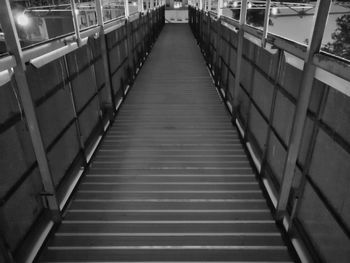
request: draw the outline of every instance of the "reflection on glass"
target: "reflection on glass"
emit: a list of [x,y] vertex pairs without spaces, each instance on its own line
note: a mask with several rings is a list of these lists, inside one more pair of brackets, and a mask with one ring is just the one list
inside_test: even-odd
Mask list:
[[11,6],[20,42],[22,47],[26,47],[37,43],[45,41],[71,33],[74,31],[69,1],[63,0],[48,1],[44,0],[36,0],[34,1],[20,1],[12,2]]
[[122,17],[124,17],[125,13],[124,2],[124,0],[102,0],[103,7],[103,11],[104,19],[105,22],[110,20]]
[[79,27],[81,30],[89,27],[97,25],[97,19],[95,5],[96,7],[95,1],[85,1],[75,0],[76,7],[75,14],[77,15],[77,19]]
[[248,1],[247,6],[247,12],[246,23],[251,26],[261,29],[263,30],[266,5],[265,1]]
[[313,20],[313,16],[315,12],[316,2],[311,2],[307,3],[303,2],[289,1],[280,2],[278,1],[272,1],[271,6],[270,12],[269,27],[269,32],[283,37],[302,44],[306,44],[308,43],[311,32]]
[[2,29],[2,28],[0,23],[0,56],[6,53],[7,53],[6,43],[5,40],[5,36]]
[[232,18],[236,20],[239,20],[240,15],[241,1],[232,1],[224,0],[223,3],[223,14],[224,16]]
[[332,3],[332,4],[323,38],[322,49],[324,51],[343,58],[349,60],[350,60],[350,3],[341,2],[336,3],[338,4]]
[[136,0],[131,0],[133,1],[129,1],[129,13],[130,15],[134,14],[138,12],[138,1]]

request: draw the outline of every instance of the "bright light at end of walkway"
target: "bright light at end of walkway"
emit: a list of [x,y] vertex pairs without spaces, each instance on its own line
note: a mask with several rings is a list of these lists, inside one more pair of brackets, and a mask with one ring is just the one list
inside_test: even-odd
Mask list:
[[137,3],[135,2],[133,2],[133,6],[137,6]]
[[75,9],[74,11],[76,15],[80,15],[78,14],[80,13],[78,9]]
[[29,17],[25,14],[24,13],[17,15],[16,19],[18,24],[21,26],[25,26],[29,25],[30,21]]
[[247,4],[248,9],[252,8],[252,3],[250,2],[248,2],[248,6]]
[[271,14],[273,15],[277,15],[278,13],[278,8],[277,7],[273,7],[271,10]]
[[223,4],[224,7],[227,7],[228,3],[225,1]]
[[236,1],[233,2],[233,6],[234,8],[238,7],[238,2]]

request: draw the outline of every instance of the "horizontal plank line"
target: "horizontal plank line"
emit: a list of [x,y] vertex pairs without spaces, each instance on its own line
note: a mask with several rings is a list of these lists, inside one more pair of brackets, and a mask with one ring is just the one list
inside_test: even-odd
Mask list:
[[[250,170],[253,168],[249,167],[145,167],[143,168],[139,168],[137,169],[150,170]],[[120,170],[129,170],[134,168],[126,167],[112,167],[114,166],[108,167],[96,167],[96,166],[92,168],[104,170],[111,170],[115,169]]]
[[138,174],[134,175],[122,174],[88,174],[85,176],[90,177],[136,177],[134,176],[143,177],[191,177],[227,177],[231,178],[240,177],[255,177],[255,175],[253,174],[227,174],[229,175],[222,174],[224,175],[218,174],[211,174],[213,175],[201,174],[159,174],[161,175],[153,174]]
[[[146,146],[137,146],[140,148],[140,147],[144,147],[148,149],[136,149],[137,148],[136,146],[128,150],[128,152],[147,152],[151,151],[164,152],[184,152],[182,151],[191,152],[203,152],[203,150],[201,149],[196,150],[196,149],[162,149],[150,149]],[[219,149],[215,151],[222,152],[244,152],[244,151],[241,147],[238,149]],[[100,149],[99,152],[125,152],[125,150],[121,149]]]
[[204,203],[212,202],[216,203],[216,202],[220,203],[221,202],[242,202],[247,203],[247,202],[251,203],[260,202],[267,202],[263,199],[75,199],[74,202],[177,202],[175,203],[180,202],[178,203],[185,202],[206,202]]
[[196,210],[190,209],[185,210],[183,209],[71,209],[67,211],[69,212],[67,213],[102,213],[100,212],[109,213],[123,212],[125,213],[129,212],[138,213],[233,213],[231,212],[238,213],[252,213],[271,212],[267,209],[209,209],[203,210],[205,209],[194,209]]
[[258,236],[281,236],[280,232],[255,232],[223,233],[213,233],[209,232],[205,233],[190,233],[186,232],[182,233],[170,233],[172,232],[166,233],[110,233],[112,232],[104,233],[98,233],[90,232],[92,233],[87,232],[83,233],[79,232],[60,232],[55,234],[55,236],[107,236],[130,237],[195,237],[212,236],[210,237],[235,236],[249,236],[253,237]]
[[[226,143],[215,143],[211,144],[207,143],[187,143],[189,144],[183,143],[162,143],[148,142],[152,145],[150,146],[163,146],[176,147],[189,146],[193,147],[198,146],[209,146],[211,147],[216,146],[220,146],[220,147],[224,146],[228,147],[237,146],[241,146],[242,148],[242,144],[240,143],[230,143],[232,142]],[[119,145],[120,147],[120,143],[129,144],[132,142],[124,141],[118,141],[114,142],[110,141],[104,141],[103,144],[104,144],[103,147],[108,146],[106,143],[111,143],[111,144],[115,143],[115,145]],[[137,147],[141,147],[143,145],[137,145]]]
[[286,246],[197,246],[194,245],[190,246],[48,246],[48,250],[287,250]]
[[116,182],[83,182],[80,184],[87,185],[258,185],[258,183],[256,182],[128,182],[124,183]]
[[[165,261],[167,262],[161,261],[164,263],[294,263],[294,261]],[[84,261],[84,263],[130,263],[130,261],[121,261],[117,260],[119,261]],[[83,262],[81,261],[50,261],[45,260],[39,262],[46,263],[74,263]],[[132,261],[132,263],[160,263],[160,261]]]
[[126,191],[120,190],[80,190],[77,192],[82,193],[233,193],[231,194],[238,193],[261,193],[261,191],[259,190],[241,190],[213,191],[206,190],[200,191],[193,191],[187,190],[189,191],[183,190],[163,190],[165,191],[159,190],[150,191],[132,190],[124,190]]
[[63,219],[62,224],[274,224],[275,222],[276,221],[270,220],[64,220]]
[[[158,154],[147,154],[146,156],[144,155],[136,155],[128,157],[130,158],[157,158],[155,157],[162,158],[188,158],[186,157],[195,158],[212,158],[229,157],[227,158],[236,157],[248,157],[244,154],[228,154],[224,155],[220,154],[214,155],[194,155],[196,154],[190,155],[186,155],[180,154],[176,155],[174,154],[170,155]],[[114,156],[119,158],[124,157],[120,155],[102,154],[98,154],[97,158],[101,158],[99,159],[105,158],[109,158],[114,157]],[[148,150],[146,151],[150,152],[153,150]],[[120,149],[120,152],[124,152],[126,151],[121,151]],[[128,156],[130,154],[124,154]]]
[[93,163],[96,164],[127,164],[125,163],[132,164],[153,164],[151,163],[158,164],[207,164],[205,165],[212,164],[234,164],[238,163],[249,164],[249,161],[237,161],[233,160],[227,161],[222,160],[214,161],[203,160],[201,161],[193,161],[189,160],[179,161],[157,160],[153,161],[139,160],[132,160],[132,158],[129,158],[129,159],[117,161],[104,161],[94,160]]

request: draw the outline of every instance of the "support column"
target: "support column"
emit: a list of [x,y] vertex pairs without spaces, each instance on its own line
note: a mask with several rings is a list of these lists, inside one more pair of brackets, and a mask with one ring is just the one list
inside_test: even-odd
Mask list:
[[296,162],[301,145],[302,135],[307,114],[307,111],[311,95],[313,84],[316,68],[313,64],[313,60],[314,54],[319,52],[322,42],[324,32],[326,25],[331,2],[331,0],[318,0],[317,7],[314,17],[314,23],[310,42],[308,46],[301,80],[300,89],[295,112],[291,134],[288,146],[287,158],[285,162],[282,180],[276,214],[277,219],[283,219],[286,209],[294,177]]
[[4,33],[8,51],[15,57],[17,65],[14,68],[14,74],[18,88],[19,94],[20,97],[33,147],[36,157],[46,199],[48,207],[52,213],[53,218],[56,222],[60,220],[60,211],[52,176],[48,162],[46,153],[38,123],[34,104],[31,95],[25,73],[25,64],[23,60],[23,55],[14,21],[12,14],[9,0],[0,0],[0,22]]
[[150,9],[153,9],[154,7],[154,0],[150,0]]
[[235,78],[234,90],[233,99],[233,117],[235,118],[236,113],[238,109],[238,98],[240,90],[240,77],[241,73],[242,53],[243,49],[244,31],[244,26],[246,22],[247,10],[247,0],[242,0],[239,25],[238,38],[237,50],[236,59],[236,64],[235,69],[236,67]]
[[208,0],[208,4],[207,9],[209,11],[211,11],[212,1],[213,0]]

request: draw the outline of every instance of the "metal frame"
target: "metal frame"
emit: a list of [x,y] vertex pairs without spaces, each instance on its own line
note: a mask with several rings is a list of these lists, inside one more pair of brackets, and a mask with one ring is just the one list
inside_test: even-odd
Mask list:
[[130,15],[129,9],[128,0],[124,0],[125,15],[125,18],[128,19]]
[[[111,91],[107,99],[107,104],[112,106],[115,113],[114,99],[109,72],[110,72],[107,54],[107,48],[105,34],[122,26],[124,22],[129,23],[126,18],[120,18],[104,23],[101,0],[96,0],[97,25],[84,31],[79,31],[77,15],[73,10],[75,9],[75,3],[71,0],[72,12],[72,16],[75,28],[74,33],[62,37],[45,43],[41,43],[34,47],[24,50],[20,45],[13,16],[10,5],[10,0],[0,0],[0,21],[3,30],[6,36],[6,42],[10,55],[0,58],[0,67],[1,79],[9,82],[12,73],[17,83],[19,96],[35,154],[37,163],[35,163],[28,168],[21,177],[20,181],[25,178],[38,166],[44,191],[40,194],[44,197],[44,204],[49,210],[51,215],[50,220],[57,222],[61,219],[61,211],[64,207],[64,202],[62,205],[62,187],[56,191],[47,157],[47,153],[51,150],[45,148],[36,114],[35,105],[32,99],[26,75],[26,63],[28,62],[37,68],[42,67],[55,60],[61,58],[82,46],[88,44],[88,37],[100,38],[101,54],[105,76],[105,87]],[[72,87],[69,87],[70,97],[72,103],[74,107],[74,117],[78,131],[80,135],[80,127],[78,119],[79,114],[75,106],[75,100],[72,91]],[[81,165],[76,156],[68,169],[75,169],[71,175],[76,171],[75,165]],[[20,257],[26,257],[27,249],[32,244],[26,244],[24,250],[20,247]],[[18,188],[22,184],[18,184],[9,190],[10,193],[6,193],[6,197],[11,196]],[[72,120],[54,140],[56,144],[59,137],[63,135],[72,122]],[[21,116],[15,116],[14,120],[10,120],[9,125],[16,121],[20,120]],[[160,16],[156,16],[152,14],[149,18],[154,17],[155,20],[161,23]],[[80,147],[84,152],[84,144],[79,137]],[[54,93],[61,88],[61,84],[54,89]],[[92,97],[99,96],[100,89],[97,89],[96,94]],[[7,201],[2,199],[3,203],[0,204],[0,213],[1,207]],[[3,247],[0,239],[0,252]],[[95,127],[92,131],[90,135],[96,132]],[[138,11],[143,10],[142,6],[139,6]],[[142,5],[143,0],[139,0],[139,5]],[[65,196],[63,202],[68,200]],[[81,175],[82,168],[78,171]],[[144,38],[139,41],[145,41]]]
[[6,36],[6,44],[11,54],[15,57],[17,66],[14,69],[14,75],[18,86],[18,90],[22,105],[26,118],[29,132],[32,142],[33,147],[37,160],[43,185],[45,198],[47,202],[47,206],[51,210],[54,220],[59,221],[60,219],[60,211],[55,189],[43,142],[34,106],[28,84],[25,73],[25,65],[23,59],[23,55],[13,17],[9,0],[0,0],[0,6],[3,6],[0,10],[0,21],[4,32]]
[[265,47],[266,45],[266,38],[267,38],[269,22],[270,14],[271,0],[266,0],[266,5],[265,9],[264,22],[263,30],[262,41],[262,46]]
[[[233,109],[234,115],[239,105],[238,98],[240,90],[240,82],[241,68],[240,66],[242,62],[243,40],[244,42],[244,28],[243,28],[246,22],[247,10],[247,0],[242,0],[242,1],[239,24],[238,39],[237,51],[236,66],[235,82],[234,86],[233,103]],[[232,117],[235,118],[235,116]]]
[[[337,145],[341,147],[348,153],[350,152],[350,144],[338,133],[321,120],[319,116],[308,110],[309,103],[314,80],[319,80],[326,85],[346,96],[350,96],[350,66],[349,62],[320,50],[322,40],[331,1],[319,0],[314,18],[314,27],[310,43],[306,46],[278,36],[268,33],[268,21],[270,8],[266,7],[263,30],[252,27],[244,23],[242,24],[228,17],[222,16],[219,11],[217,15],[222,21],[222,25],[237,33],[236,28],[244,32],[242,36],[256,45],[260,46],[273,55],[277,53],[272,50],[277,49],[279,53],[279,59],[277,65],[277,75],[281,74],[283,64],[288,64],[295,68],[303,71],[300,86],[299,97],[295,98],[277,82],[277,78],[265,73],[256,66],[254,70],[260,71],[270,83],[274,83],[274,101],[277,89],[283,97],[296,106],[292,128],[289,142],[284,142],[276,130],[271,124],[273,117],[273,109],[270,110],[269,120],[264,119],[268,124],[269,133],[273,133],[282,147],[288,154],[284,165],[283,178],[281,185],[277,179],[269,175],[271,167],[264,160],[266,156],[266,146],[263,150],[262,161],[256,160],[257,171],[261,165],[264,172],[260,174],[263,183],[269,184],[268,191],[275,206],[276,218],[285,229],[293,231],[297,239],[302,235],[298,226],[293,227],[294,218],[298,213],[298,202],[294,200],[291,221],[286,209],[292,193],[291,188],[294,177],[294,169],[301,168],[301,164],[295,161],[299,152],[305,120],[307,116],[320,124],[319,128],[334,140]],[[308,183],[315,192],[335,221],[348,237],[350,232],[342,217],[330,203],[308,174],[307,166],[302,168],[304,182]],[[198,38],[198,32],[205,29],[201,28],[201,13],[193,8],[190,14],[190,22],[195,35]],[[242,134],[250,140],[251,145],[258,145],[256,138]],[[218,66],[217,62],[210,61],[205,55],[210,69]],[[240,116],[235,108],[233,114],[233,120],[236,124]],[[297,196],[302,196],[304,189],[302,180],[301,186],[297,190]],[[314,249],[312,243],[304,243],[310,250]],[[202,39],[198,39],[201,46],[208,45]],[[238,59],[236,70],[240,70],[241,61]],[[261,153],[257,155],[251,146],[252,151],[251,155],[261,157]],[[255,103],[252,97],[245,92],[251,102]],[[310,149],[314,146],[310,143],[308,156],[310,160]],[[323,108],[327,96],[323,94]],[[218,76],[214,76],[215,81],[218,82]],[[235,86],[240,88],[239,80]],[[239,78],[236,71],[236,83]],[[281,190],[278,196],[276,189]],[[225,101],[229,109],[229,101]],[[217,19],[212,18],[213,24]],[[218,42],[215,47],[219,49]],[[243,128],[238,128],[244,133]],[[242,37],[238,36],[239,42]]]
[[222,15],[223,9],[223,0],[218,0],[217,9],[217,16],[219,19]]
[[[95,0],[96,2],[96,9],[97,19],[98,25],[100,29],[99,34],[100,43],[101,47],[101,53],[103,62],[105,81],[106,88],[108,89],[107,102],[107,107],[112,108],[113,116],[115,113],[115,103],[113,93],[112,85],[109,76],[110,69],[107,54],[107,46],[106,42],[104,29],[103,12],[102,0]],[[112,119],[112,116],[109,117]]]
[[311,40],[307,50],[307,54],[300,84],[300,89],[295,112],[291,134],[288,146],[288,150],[282,178],[282,183],[279,196],[276,213],[277,218],[281,220],[285,213],[293,182],[297,159],[301,144],[302,136],[312,89],[316,71],[316,67],[313,63],[314,54],[319,52],[322,42],[323,35],[326,25],[331,2],[331,0],[323,0],[318,2],[317,10],[315,14],[315,21],[313,27]]
[[75,35],[76,40],[79,46],[81,40],[79,24],[78,22],[77,11],[79,11],[76,6],[75,0],[70,0],[71,10],[73,21],[73,23]]

